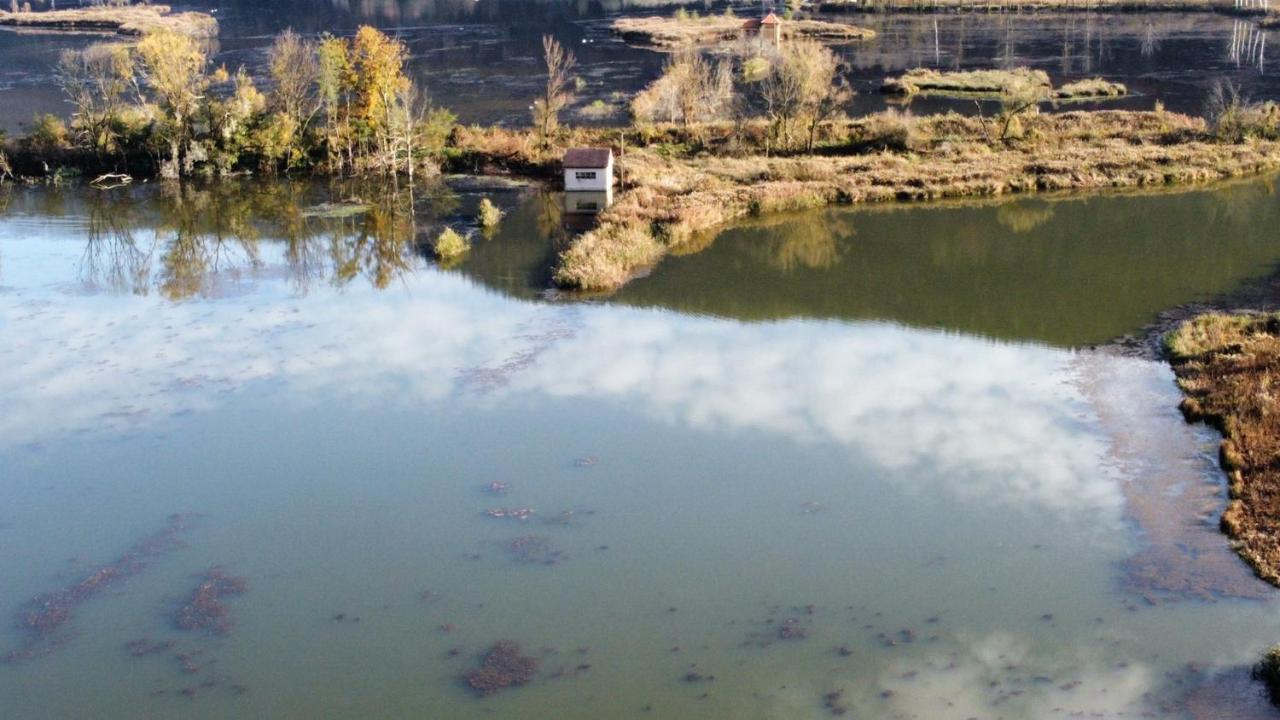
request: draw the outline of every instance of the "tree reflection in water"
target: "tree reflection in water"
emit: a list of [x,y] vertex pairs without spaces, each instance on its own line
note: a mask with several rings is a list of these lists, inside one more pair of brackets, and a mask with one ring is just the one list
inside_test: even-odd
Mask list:
[[115,293],[147,294],[153,290],[172,300],[215,296],[228,291],[230,286],[277,266],[288,276],[295,291],[304,294],[318,281],[344,285],[362,277],[381,290],[412,269],[432,228],[457,208],[457,196],[443,183],[391,186],[345,182],[326,186],[296,182],[167,185],[158,192],[135,188],[106,191],[89,190],[87,196],[87,243],[80,262],[80,280],[87,288]]

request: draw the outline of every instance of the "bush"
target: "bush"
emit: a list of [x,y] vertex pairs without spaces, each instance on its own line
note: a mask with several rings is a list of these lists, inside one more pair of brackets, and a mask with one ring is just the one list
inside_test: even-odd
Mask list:
[[497,227],[503,214],[489,198],[483,198],[479,205],[476,219],[479,226],[486,230],[491,230]]
[[1271,699],[1274,704],[1280,704],[1280,645],[1275,645],[1270,648],[1252,670],[1252,675],[1254,679],[1263,683],[1266,688]]
[[437,238],[433,248],[435,256],[441,263],[452,263],[457,261],[469,251],[471,246],[468,240],[451,228],[445,228]]
[[1240,143],[1252,138],[1273,140],[1280,139],[1280,106],[1272,101],[1254,103],[1243,97],[1231,83],[1218,83],[1209,97],[1207,112],[1215,137],[1225,142]]
[[51,114],[36,115],[32,123],[32,127],[27,139],[33,149],[43,153],[55,152],[68,149],[70,146],[67,127],[61,119]]

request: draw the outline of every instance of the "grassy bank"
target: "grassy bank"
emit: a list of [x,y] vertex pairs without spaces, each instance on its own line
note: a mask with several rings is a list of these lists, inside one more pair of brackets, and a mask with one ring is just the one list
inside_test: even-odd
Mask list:
[[1204,421],[1219,429],[1224,436],[1219,459],[1228,476],[1230,500],[1221,520],[1222,529],[1234,540],[1236,550],[1264,580],[1280,586],[1280,397],[1275,393],[1280,376],[1280,315],[1228,314],[1213,313],[1192,319],[1168,336],[1165,345],[1185,398],[1181,408],[1189,421]]
[[[666,48],[675,48],[731,41],[744,36],[744,18],[729,15],[666,17],[661,16],[620,18],[612,23],[611,28],[614,33],[628,42]],[[867,40],[875,37],[875,31],[846,23],[811,20],[784,20],[781,27],[783,38],[809,38],[829,43]]]
[[138,37],[159,31],[169,31],[196,38],[213,38],[218,36],[218,24],[215,18],[205,13],[193,12],[174,13],[167,5],[130,5],[117,7],[89,7],[73,9],[42,11],[0,11],[0,26],[28,31],[51,32],[83,32],[87,31],[106,32]]
[[614,205],[600,215],[598,227],[580,237],[561,254],[555,280],[563,287],[592,291],[614,290],[670,252],[686,252],[705,244],[720,225],[751,215],[819,207],[834,203],[859,203],[995,196],[1042,191],[1164,187],[1224,179],[1280,168],[1280,142],[1264,139],[1232,144],[1217,139],[1201,119],[1165,112],[1095,111],[1021,116],[1005,141],[996,141],[993,120],[952,114],[918,117],[892,112],[824,125],[822,141],[815,155],[766,157],[751,151],[751,133],[763,134],[760,126],[736,127],[723,126],[696,128],[696,139],[678,128],[666,128],[645,147],[630,146],[618,164],[627,184]]

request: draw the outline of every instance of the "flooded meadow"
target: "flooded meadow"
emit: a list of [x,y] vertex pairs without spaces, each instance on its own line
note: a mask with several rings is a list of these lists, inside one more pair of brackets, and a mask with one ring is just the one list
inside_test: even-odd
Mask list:
[[[0,610],[6,613],[0,693],[13,717],[431,717],[968,718],[1269,716],[1246,668],[1280,633],[1272,595],[1232,556],[1214,524],[1224,496],[1213,433],[1182,423],[1169,370],[1162,364],[1081,349],[1136,328],[1161,308],[1230,291],[1280,260],[1267,220],[1278,205],[1270,179],[1180,194],[810,213],[728,230],[698,255],[672,259],[613,298],[586,302],[545,292],[545,264],[575,225],[558,195],[534,186],[489,187],[462,179],[372,195],[367,188],[279,182],[112,190],[13,188],[0,197],[0,405]],[[421,238],[472,215],[481,196],[494,198],[508,215],[457,268],[428,262]],[[1092,233],[1086,223],[1122,217],[1126,233]]]

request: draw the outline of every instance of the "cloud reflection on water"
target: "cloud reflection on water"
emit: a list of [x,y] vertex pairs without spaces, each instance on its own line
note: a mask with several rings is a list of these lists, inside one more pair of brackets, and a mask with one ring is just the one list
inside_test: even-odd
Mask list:
[[[709,432],[765,432],[803,443],[838,444],[928,488],[940,484],[964,500],[1042,506],[1061,511],[1100,512],[1110,525],[1118,521],[1122,499],[1112,476],[1101,465],[1105,440],[1089,426],[1088,410],[1066,379],[1068,352],[885,325],[798,321],[750,324],[611,306],[538,304],[516,301],[485,291],[453,274],[424,270],[384,293],[364,287],[326,288],[298,298],[282,278],[260,278],[251,293],[174,304],[157,297],[71,295],[48,285],[22,287],[0,298],[0,320],[8,340],[0,350],[0,395],[8,411],[0,417],[0,445],[47,443],[74,433],[97,435],[159,430],[174,415],[218,407],[238,392],[273,393],[292,403],[332,403],[423,407],[442,402],[481,407],[521,393],[624,406],[669,425]],[[49,262],[49,245],[19,244],[5,250],[11,267]]]

